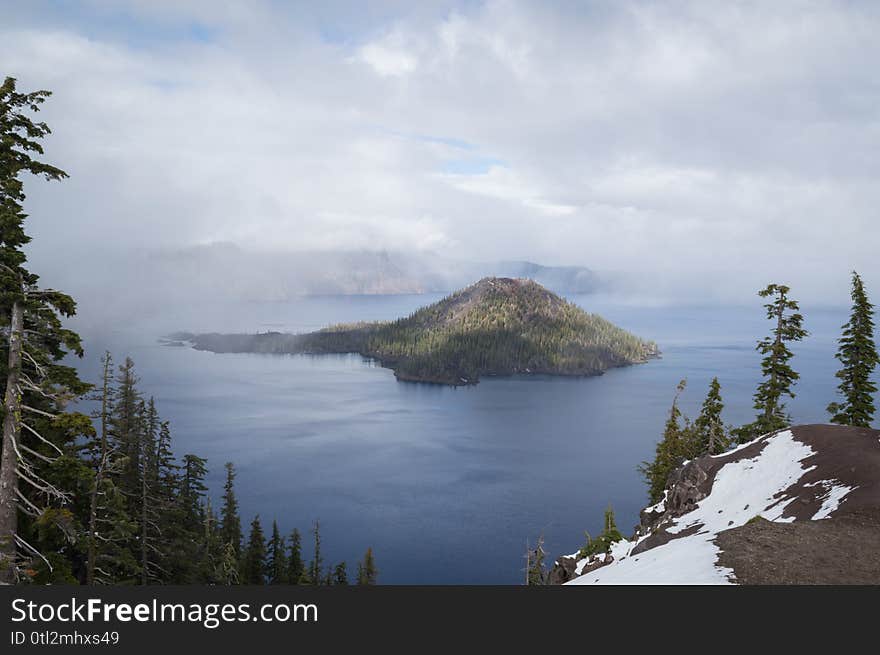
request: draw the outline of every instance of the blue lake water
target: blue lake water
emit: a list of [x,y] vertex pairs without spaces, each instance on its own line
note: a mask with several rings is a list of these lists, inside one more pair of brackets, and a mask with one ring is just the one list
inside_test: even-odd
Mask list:
[[[275,519],[285,534],[297,526],[305,536],[316,517],[321,521],[325,563],[347,560],[351,572],[367,546],[373,546],[382,583],[423,584],[471,583],[518,584],[523,577],[525,541],[543,533],[550,557],[574,551],[582,544],[584,529],[595,534],[601,527],[603,510],[611,503],[623,532],[629,532],[647,498],[636,465],[651,457],[678,380],[688,378],[688,389],[681,402],[687,414],[695,415],[711,377],[719,376],[727,408],[724,420],[738,424],[751,419],[751,396],[761,374],[754,342],[770,329],[759,305],[739,308],[699,307],[633,307],[589,297],[570,297],[573,302],[659,344],[664,354],[660,360],[583,379],[525,377],[485,379],[475,387],[455,388],[397,382],[392,373],[357,356],[298,356],[220,355],[158,345],[155,338],[171,330],[310,330],[333,322],[395,318],[435,300],[437,296],[314,297],[290,303],[200,308],[189,317],[163,316],[112,329],[78,324],[88,352],[80,366],[86,379],[96,380],[100,352],[110,348],[118,362],[127,355],[134,359],[145,395],[154,395],[162,415],[172,423],[175,453],[194,452],[209,459],[211,492],[218,505],[225,461],[236,462],[238,493],[244,526],[259,512],[265,528]],[[846,309],[804,309],[811,338],[795,347],[794,367],[803,377],[789,408],[796,422],[825,422],[825,406],[834,399],[835,343]]]

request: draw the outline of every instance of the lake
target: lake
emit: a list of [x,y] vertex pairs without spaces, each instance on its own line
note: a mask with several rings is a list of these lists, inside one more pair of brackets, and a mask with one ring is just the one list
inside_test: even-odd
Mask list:
[[[474,387],[452,388],[396,381],[391,371],[356,356],[302,356],[222,355],[159,345],[156,338],[172,330],[217,331],[309,331],[333,322],[395,318],[438,299],[438,295],[304,298],[290,303],[195,307],[187,316],[167,315],[105,327],[74,322],[83,335],[88,356],[79,364],[85,379],[96,380],[101,351],[111,349],[118,364],[127,355],[134,359],[144,394],[155,396],[161,415],[171,422],[176,454],[195,453],[207,458],[214,507],[219,507],[224,461],[234,461],[243,526],[259,513],[266,531],[274,518],[285,535],[295,526],[304,534],[305,558],[312,556],[308,532],[313,521],[320,518],[325,564],[346,560],[351,574],[367,546],[373,547],[382,584],[519,584],[523,579],[525,543],[543,533],[549,558],[576,550],[584,542],[584,529],[596,534],[601,529],[603,512],[610,503],[623,533],[629,533],[646,501],[646,489],[635,467],[652,455],[679,379],[689,379],[681,407],[694,417],[713,375],[719,376],[726,405],[725,421],[738,424],[751,419],[751,396],[761,373],[754,345],[771,327],[758,303],[747,307],[649,307],[618,304],[607,298],[572,296],[569,300],[661,345],[662,359],[584,379],[541,377],[489,378]],[[805,308],[809,339],[795,346],[794,368],[802,374],[797,398],[788,404],[796,422],[823,422],[836,385],[835,341],[847,309]]]

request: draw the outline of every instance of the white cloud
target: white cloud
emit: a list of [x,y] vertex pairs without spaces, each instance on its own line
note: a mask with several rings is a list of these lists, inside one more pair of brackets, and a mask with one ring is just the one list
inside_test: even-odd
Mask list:
[[[0,32],[0,68],[18,77],[22,89],[49,88],[56,92],[43,111],[54,132],[46,156],[72,173],[64,184],[28,184],[35,257],[44,271],[66,278],[75,275],[62,254],[100,242],[118,249],[178,245],[226,240],[272,248],[444,248],[463,258],[520,258],[644,272],[745,297],[776,275],[817,295],[844,290],[852,267],[880,285],[875,219],[880,200],[880,94],[870,62],[880,60],[880,9],[874,4],[771,3],[748,5],[714,2],[601,3],[556,7],[544,3],[490,2],[484,5],[384,5],[363,16],[340,2],[294,11],[269,3],[199,3],[85,3],[79,15],[37,2],[10,9]],[[462,154],[502,164],[471,174],[449,172],[448,163]],[[187,36],[193,24],[202,25],[206,39]]]
[[358,53],[359,58],[371,67],[377,73],[382,76],[401,76],[414,72],[418,66],[418,60],[414,53],[407,50],[402,36],[398,33],[392,33],[378,40],[370,42],[361,47]]
[[505,202],[513,202],[546,215],[566,215],[573,214],[577,208],[572,206],[553,202],[546,199],[541,192],[522,177],[504,166],[495,165],[490,167],[486,173],[474,175],[446,174],[439,177],[454,187],[475,194],[484,196]]

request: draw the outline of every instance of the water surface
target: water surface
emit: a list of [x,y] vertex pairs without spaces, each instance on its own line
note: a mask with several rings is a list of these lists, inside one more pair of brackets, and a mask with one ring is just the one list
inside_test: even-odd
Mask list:
[[[315,356],[221,355],[158,345],[155,338],[171,330],[311,330],[332,322],[394,318],[435,300],[436,296],[315,297],[290,303],[203,307],[188,318],[162,316],[116,328],[80,324],[89,356],[80,364],[87,379],[96,379],[100,352],[109,347],[118,360],[129,354],[135,361],[144,392],[155,397],[162,415],[171,421],[176,454],[193,452],[208,458],[212,495],[219,504],[224,461],[236,462],[237,486],[244,526],[258,512],[266,528],[274,518],[285,533],[296,526],[304,533],[320,517],[326,563],[347,560],[351,572],[367,546],[374,547],[382,583],[519,583],[523,577],[525,541],[543,533],[551,555],[574,551],[583,541],[583,530],[600,531],[604,507],[612,504],[623,532],[629,532],[647,498],[635,466],[651,456],[678,380],[686,377],[690,385],[682,403],[687,412],[695,415],[712,375],[719,375],[727,408],[725,419],[738,424],[751,418],[751,396],[760,374],[754,342],[769,329],[761,308],[667,308],[623,306],[589,297],[573,297],[581,306],[660,344],[662,359],[584,379],[543,377],[487,378],[475,387],[455,388],[397,382],[390,371],[354,355]],[[795,368],[804,376],[790,408],[797,422],[826,421],[824,408],[834,396],[834,341],[845,310],[806,310],[810,339],[796,347]]]

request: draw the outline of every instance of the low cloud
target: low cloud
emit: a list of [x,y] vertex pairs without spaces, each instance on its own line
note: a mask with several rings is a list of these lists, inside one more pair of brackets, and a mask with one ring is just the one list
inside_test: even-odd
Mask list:
[[857,267],[872,286],[880,285],[876,230],[880,160],[880,91],[871,62],[880,60],[880,10],[875,3],[767,3],[758,5],[720,2],[590,3],[555,6],[524,2],[380,4],[361,14],[343,2],[296,10],[283,3],[109,3],[94,1],[72,8],[49,2],[18,3],[5,9],[0,34],[0,68],[19,79],[21,89],[48,88],[55,92],[42,114],[55,132],[47,143],[47,158],[72,174],[69,182],[28,184],[34,264],[54,284],[92,289],[101,268],[84,253],[146,249],[168,250],[218,242],[274,251],[357,250],[435,251],[465,259],[525,259],[636,273],[681,295],[743,300],[766,280],[788,281],[816,300],[845,302],[848,271]]

